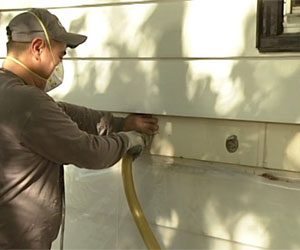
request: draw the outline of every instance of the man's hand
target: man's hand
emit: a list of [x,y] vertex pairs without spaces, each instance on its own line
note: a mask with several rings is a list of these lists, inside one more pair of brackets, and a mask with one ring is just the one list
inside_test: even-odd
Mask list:
[[118,134],[124,135],[127,137],[128,141],[127,152],[132,155],[135,158],[139,156],[145,148],[149,147],[150,143],[150,139],[151,139],[149,135],[139,133],[135,131],[130,131],[126,132],[119,132]]
[[142,115],[130,114],[125,118],[124,127],[124,131],[129,131],[134,130],[141,133],[151,135],[153,135],[157,133],[159,128],[158,123],[158,119],[154,117],[151,116],[153,115]]

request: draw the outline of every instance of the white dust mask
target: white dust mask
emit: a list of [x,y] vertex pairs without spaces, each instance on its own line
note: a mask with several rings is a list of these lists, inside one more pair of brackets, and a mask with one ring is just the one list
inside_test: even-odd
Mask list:
[[64,71],[63,64],[61,61],[54,69],[52,73],[49,78],[48,77],[45,87],[44,91],[45,90],[47,92],[55,88],[60,85],[63,81],[64,75]]
[[[63,65],[61,61],[58,65],[57,64],[49,77],[46,82],[46,84],[44,90],[47,92],[55,88],[60,85],[63,81],[64,73]],[[55,61],[51,45],[49,36],[47,31],[43,23],[40,19],[35,13],[31,12],[28,13],[31,13],[37,19],[41,26],[44,32],[52,57],[54,63]]]
[[[63,82],[64,74],[64,70],[62,62],[61,62],[57,65],[56,65],[54,69],[48,79],[46,79],[46,82],[45,86],[44,91],[47,92],[57,87]],[[47,31],[43,23],[37,15],[33,12],[29,11],[37,20],[40,24],[44,32],[51,54],[53,62],[54,63],[55,61],[51,45],[49,36]],[[40,78],[44,79],[46,78],[41,77]]]

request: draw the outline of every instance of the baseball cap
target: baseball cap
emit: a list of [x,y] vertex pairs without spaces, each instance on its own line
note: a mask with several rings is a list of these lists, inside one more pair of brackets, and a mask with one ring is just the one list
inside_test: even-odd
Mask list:
[[[58,18],[47,10],[40,8],[33,8],[16,16],[11,20],[6,28],[7,32],[8,39],[17,42],[30,42],[36,37],[40,36],[45,37],[44,31],[41,25],[35,16],[36,15],[41,21],[44,25],[50,38],[56,41],[66,43],[67,47],[74,48],[84,42],[87,38],[86,36],[79,34],[67,32],[60,22]],[[29,12],[35,13],[33,14]]]

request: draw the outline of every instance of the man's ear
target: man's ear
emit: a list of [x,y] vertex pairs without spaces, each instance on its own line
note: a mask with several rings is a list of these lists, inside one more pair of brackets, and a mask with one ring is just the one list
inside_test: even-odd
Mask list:
[[36,60],[40,60],[40,56],[42,52],[45,47],[46,43],[45,45],[45,40],[42,38],[36,37],[38,38],[34,38],[31,43],[30,50],[32,54]]

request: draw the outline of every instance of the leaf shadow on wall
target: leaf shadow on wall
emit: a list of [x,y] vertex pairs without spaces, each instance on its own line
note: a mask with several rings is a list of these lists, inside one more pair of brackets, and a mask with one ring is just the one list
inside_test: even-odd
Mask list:
[[[299,217],[295,210],[290,217],[284,216],[285,220],[280,227],[274,217],[280,218],[285,210],[282,201],[292,207],[297,207],[296,199],[289,199],[281,189],[265,189],[265,193],[268,197],[267,201],[261,198],[259,189],[261,185],[256,186],[251,184],[251,180],[260,182],[261,178],[255,176],[251,177],[232,178],[211,174],[207,171],[211,178],[205,179],[205,173],[194,168],[182,166],[158,168],[150,162],[152,171],[142,169],[137,176],[140,191],[142,203],[151,219],[151,223],[156,223],[160,227],[162,238],[168,230],[173,231],[166,247],[170,249],[180,248],[185,249],[198,248],[209,249],[213,245],[212,241],[192,241],[200,235],[207,235],[226,240],[250,244],[245,235],[247,231],[240,229],[251,224],[258,232],[250,235],[260,238],[264,233],[268,242],[261,244],[266,244],[268,248],[290,248],[300,245],[299,240],[288,230],[282,225],[292,225],[299,229]],[[154,80],[150,85],[147,74],[140,67],[141,61],[131,49],[130,42],[125,39],[114,40],[115,32],[122,32],[113,26],[127,17],[120,9],[118,14],[112,12],[111,21],[112,36],[107,43],[107,49],[112,51],[116,56],[133,57],[107,61],[110,65],[111,76],[105,90],[101,94],[97,89],[97,75],[101,74],[101,66],[103,62],[90,61],[84,64],[85,75],[76,77],[73,89],[63,98],[68,101],[103,110],[137,112],[148,112],[153,111],[157,114],[174,114],[174,106],[178,113],[192,112],[196,109],[201,108],[208,114],[214,113],[218,95],[211,90],[212,75],[205,75],[196,81],[194,94],[189,96],[188,78],[189,64],[186,60],[167,58],[174,56],[179,57],[183,56],[182,41],[185,4],[175,3],[171,10],[169,5],[159,4],[145,21],[140,31],[155,42],[154,57],[164,56],[163,60],[142,60],[145,64],[150,63],[154,64],[153,70]],[[269,115],[263,107],[268,97],[272,96],[274,90],[266,88],[259,70],[262,66],[268,74],[273,76],[265,81],[275,81],[278,88],[271,111],[280,112],[288,119],[299,116],[298,110],[294,109],[288,112],[282,108],[291,100],[297,100],[297,82],[288,79],[296,79],[300,72],[297,69],[289,75],[280,74],[280,70],[274,73],[274,68],[280,67],[277,62],[260,60],[255,64],[247,60],[240,60],[232,67],[231,78],[235,84],[238,80],[245,97],[231,112],[238,116],[249,113],[256,117]],[[253,45],[255,16],[249,15],[245,28],[245,47],[243,55],[247,55],[247,50]],[[162,26],[160,20],[166,19],[166,13],[172,13],[171,25]],[[187,242],[180,239],[188,232],[196,235]],[[81,62],[74,62],[75,72],[81,68]],[[183,133],[174,124],[173,133]],[[269,211],[271,207],[278,209],[278,215]],[[83,19],[78,19],[74,24],[74,30]],[[131,103],[141,103],[140,107],[131,106]],[[242,156],[245,149],[241,148],[239,152]],[[238,185],[232,184],[233,180],[238,180]],[[174,146],[175,142],[170,139],[169,143]],[[204,106],[199,107],[199,98]],[[297,107],[297,102],[292,104]],[[117,15],[119,19],[115,21]]]

